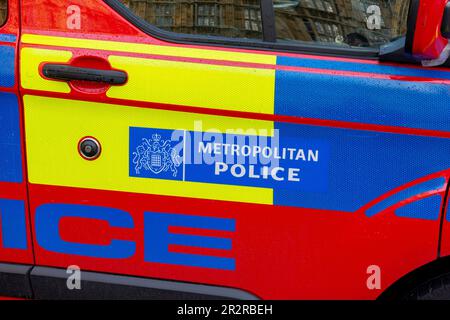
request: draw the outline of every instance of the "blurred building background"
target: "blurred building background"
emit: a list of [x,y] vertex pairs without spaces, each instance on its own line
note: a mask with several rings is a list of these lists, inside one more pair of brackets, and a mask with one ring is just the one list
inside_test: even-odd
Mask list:
[[[311,42],[344,43],[355,46],[377,46],[390,41],[394,38],[405,34],[409,0],[274,0],[277,36],[281,40],[293,40]],[[179,33],[212,35],[236,38],[262,38],[262,27],[260,5],[260,0],[120,0],[137,15],[159,28]],[[381,30],[369,30],[366,23],[368,14],[367,10],[370,5],[377,5],[381,10]]]
[[197,34],[202,34],[231,37],[262,38],[262,30],[260,6],[260,0],[202,0],[202,1],[190,0],[120,0],[126,5],[136,14],[157,27],[167,30],[180,33]]

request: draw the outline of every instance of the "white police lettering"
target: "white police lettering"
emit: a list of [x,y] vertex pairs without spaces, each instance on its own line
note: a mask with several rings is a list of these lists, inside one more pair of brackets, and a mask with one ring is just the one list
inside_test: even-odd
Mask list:
[[293,168],[273,167],[273,168],[266,166],[258,167],[254,165],[248,165],[247,167],[241,164],[237,164],[229,165],[225,163],[221,162],[215,162],[215,175],[220,175],[229,172],[233,177],[237,178],[241,178],[245,176],[252,179],[266,179],[266,180],[270,178],[276,181],[300,182],[299,174],[301,170],[297,168]]
[[251,156],[254,157],[261,156],[268,159],[289,160],[296,160],[310,162],[319,162],[319,150],[307,149],[287,148],[269,147],[267,146],[263,147],[256,145],[248,146],[250,145],[241,145],[225,143],[219,143],[205,142],[201,141],[198,145],[198,151],[202,153],[221,155],[242,156],[247,157]]
[[[310,162],[315,163],[319,162],[319,150],[287,147],[271,147],[266,145],[262,146],[257,144],[252,145],[244,144],[243,145],[230,143],[212,142],[199,141],[197,149],[198,152],[210,156],[226,156],[239,157],[241,161],[232,162],[215,161],[215,175],[230,174],[235,178],[240,178],[261,179],[265,180],[270,179],[276,182],[300,182],[300,168],[294,167],[284,167],[280,165],[284,160],[289,161]],[[259,159],[258,163],[251,163],[250,158]],[[242,157],[249,159],[242,164]],[[269,161],[260,161],[264,159]]]
[[299,137],[287,128],[281,136],[280,129],[267,130],[263,129],[259,131],[255,129],[242,130],[238,129],[229,129],[225,132],[215,129],[204,130],[201,125],[193,131],[183,130],[172,130],[149,128],[130,128],[130,176],[140,177],[220,184],[296,190],[297,191],[316,191],[323,192],[327,190],[328,166],[330,155],[330,147],[327,141]]

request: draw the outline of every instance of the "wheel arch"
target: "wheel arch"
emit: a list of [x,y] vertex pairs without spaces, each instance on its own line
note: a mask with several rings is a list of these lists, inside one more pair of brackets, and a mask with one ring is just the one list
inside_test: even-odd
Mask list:
[[447,274],[450,276],[450,256],[446,256],[444,257],[440,257],[435,260],[424,265],[408,273],[392,284],[378,296],[377,300],[385,301],[402,300],[408,299],[408,294],[418,287],[434,279]]

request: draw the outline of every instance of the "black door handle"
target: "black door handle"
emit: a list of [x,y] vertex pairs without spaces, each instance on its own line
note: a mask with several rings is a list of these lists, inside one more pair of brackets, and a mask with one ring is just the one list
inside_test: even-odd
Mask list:
[[99,83],[103,83],[111,85],[121,85],[126,83],[128,78],[126,73],[121,71],[107,70],[94,69],[90,68],[74,67],[69,65],[57,64],[44,64],[42,71],[44,76],[51,79],[67,81],[74,81],[74,80],[95,82]]

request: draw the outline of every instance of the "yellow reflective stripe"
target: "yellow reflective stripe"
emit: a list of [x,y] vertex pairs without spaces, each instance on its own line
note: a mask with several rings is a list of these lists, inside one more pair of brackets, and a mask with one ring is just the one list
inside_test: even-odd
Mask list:
[[[123,86],[115,86],[109,89],[107,96],[113,98],[197,107],[246,112],[270,114],[274,114],[275,76],[275,70],[175,61],[118,56],[114,54],[108,58],[114,68],[126,71],[129,76],[129,81]],[[43,79],[39,74],[38,69],[41,62],[68,62],[72,54],[68,51],[31,48],[23,48],[21,60],[22,86],[28,89],[43,90],[51,92],[70,93],[70,88],[67,83]],[[38,44],[53,45],[58,45],[58,40],[67,38],[27,35],[32,38],[56,40],[50,44],[43,41]],[[195,49],[195,52],[202,52],[202,57],[206,57],[205,52],[214,56],[215,52],[222,55],[221,51]],[[79,45],[85,47],[93,40],[74,39],[81,41]],[[100,48],[104,41],[94,41],[96,45],[95,50]],[[66,45],[71,45],[71,37]],[[153,47],[146,44],[144,47]],[[137,45],[143,50],[142,45]],[[122,51],[127,51],[125,46]],[[106,43],[121,44],[115,42]],[[223,60],[222,56],[218,57]]]
[[251,53],[204,49],[193,48],[189,48],[178,46],[167,46],[133,43],[85,39],[60,37],[52,36],[29,34],[23,34],[21,40],[23,43],[40,45],[57,46],[79,48],[84,48],[98,50],[117,51],[131,53],[135,53],[157,55],[163,55],[177,57],[183,57],[205,59],[254,63],[268,64],[275,65],[277,57],[275,55],[255,54]]
[[[177,181],[129,177],[129,126],[138,127],[193,130],[198,128],[200,120],[203,132],[212,129],[223,133],[230,129],[255,130],[252,132],[271,134],[274,127],[273,122],[188,113],[96,103],[25,95],[24,100],[26,130],[28,174],[30,183],[61,186],[151,194],[243,202],[262,204],[273,204],[273,189]],[[102,144],[102,153],[99,159],[92,161],[83,160],[78,153],[77,146],[80,139],[86,136],[95,136]]]
[[33,48],[23,48],[21,51],[20,67],[21,77],[21,84],[23,88],[27,89],[42,90],[61,93],[69,93],[72,91],[66,82],[47,80],[42,77],[39,72],[39,67],[42,62],[66,63],[71,59],[72,55],[71,51],[52,50]]
[[275,71],[268,69],[255,69],[204,64],[114,56],[110,56],[109,60],[113,68],[127,71],[129,79],[126,85],[111,87],[107,93],[107,97],[123,99],[155,102],[206,108],[270,114],[274,114],[274,97]]

